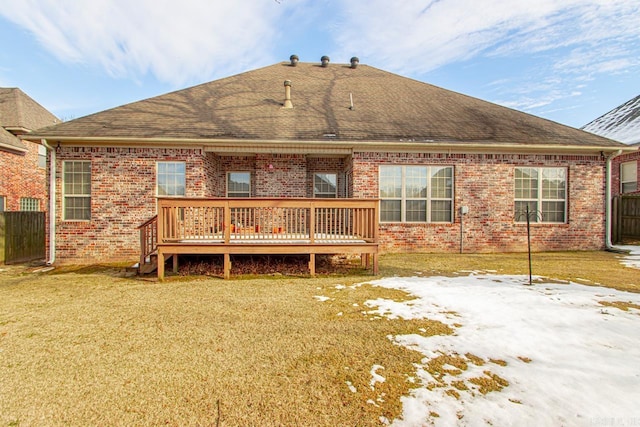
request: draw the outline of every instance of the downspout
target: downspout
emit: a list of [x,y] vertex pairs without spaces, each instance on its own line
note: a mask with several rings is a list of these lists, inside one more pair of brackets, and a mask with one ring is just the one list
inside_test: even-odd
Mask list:
[[605,210],[606,214],[605,219],[605,244],[606,250],[611,251],[620,251],[613,247],[611,240],[611,194],[611,167],[613,159],[621,154],[623,150],[618,150],[612,153],[607,157],[606,170],[605,196],[606,200],[605,205]]
[[56,184],[55,180],[56,164],[56,152],[55,148],[49,145],[45,139],[41,139],[42,146],[43,144],[51,154],[49,184],[49,258],[46,263],[48,265],[52,265],[55,261],[56,252],[55,229],[55,225],[56,213],[55,209],[56,191],[55,192]]

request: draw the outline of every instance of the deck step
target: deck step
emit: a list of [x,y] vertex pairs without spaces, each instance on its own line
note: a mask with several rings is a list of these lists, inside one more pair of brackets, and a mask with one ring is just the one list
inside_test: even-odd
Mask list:
[[139,275],[148,274],[153,272],[157,270],[157,264],[158,266],[157,257],[158,259],[157,254],[152,254],[146,259],[144,264],[139,265],[138,269],[138,273]]

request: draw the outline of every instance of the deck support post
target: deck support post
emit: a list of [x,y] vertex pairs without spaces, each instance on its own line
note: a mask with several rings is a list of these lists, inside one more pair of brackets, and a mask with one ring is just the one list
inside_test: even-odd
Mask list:
[[379,264],[378,263],[378,255],[377,253],[373,253],[371,256],[373,257],[373,271],[374,275],[378,275]]
[[225,253],[224,256],[223,269],[223,273],[224,279],[229,279],[230,277],[231,264],[230,255],[229,253]]
[[157,259],[157,276],[160,281],[164,281],[165,269],[165,259],[164,254],[159,246],[158,250]]
[[315,276],[315,254],[313,253],[310,254],[309,267],[309,271],[311,276]]
[[178,254],[174,254],[173,257],[173,271],[174,273],[178,273]]

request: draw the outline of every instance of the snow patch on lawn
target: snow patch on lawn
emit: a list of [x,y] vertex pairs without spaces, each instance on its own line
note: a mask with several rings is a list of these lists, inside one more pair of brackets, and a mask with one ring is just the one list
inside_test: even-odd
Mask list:
[[[640,305],[640,295],[606,288],[574,284],[538,283],[529,287],[527,276],[471,275],[466,277],[390,278],[370,282],[375,286],[403,290],[415,298],[402,302],[380,299],[367,301],[370,313],[391,318],[439,320],[453,328],[454,334],[445,336],[403,335],[389,337],[395,343],[422,353],[425,357],[417,368],[416,389],[402,399],[403,414],[392,423],[397,426],[508,425],[566,426],[597,425],[614,420],[620,425],[640,425],[640,410],[637,405],[640,395],[640,311],[632,307],[626,311],[599,303],[619,301]],[[428,372],[428,362],[445,355],[453,357],[460,363],[443,365],[440,372]],[[482,384],[488,381],[497,386],[497,391],[483,389]]]

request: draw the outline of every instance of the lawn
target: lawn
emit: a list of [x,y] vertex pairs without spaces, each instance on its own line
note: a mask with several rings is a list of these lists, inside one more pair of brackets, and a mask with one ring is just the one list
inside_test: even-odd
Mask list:
[[[120,267],[101,266],[89,268],[63,268],[40,274],[23,267],[0,267],[0,426],[7,425],[313,425],[381,425],[382,420],[394,420],[403,414],[402,400],[415,388],[416,367],[424,355],[399,344],[388,337],[418,334],[425,337],[449,335],[456,326],[439,319],[390,319],[376,314],[366,302],[384,299],[400,303],[415,298],[405,291],[370,285],[353,286],[373,279],[356,273],[311,278],[282,276],[242,277],[227,281],[208,277],[171,277],[165,282],[126,276]],[[636,292],[640,291],[639,271],[622,266],[619,255],[604,252],[534,254],[533,272],[560,282],[568,280]],[[527,254],[473,255],[383,255],[380,264],[382,276],[463,276],[477,270],[499,274],[528,274]]]

